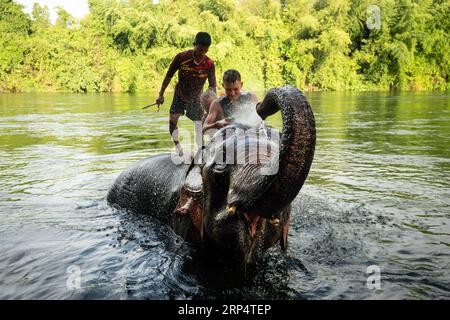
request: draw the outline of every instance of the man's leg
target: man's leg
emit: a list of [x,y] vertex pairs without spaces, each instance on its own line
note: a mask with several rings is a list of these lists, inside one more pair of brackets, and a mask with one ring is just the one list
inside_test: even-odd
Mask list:
[[182,156],[182,149],[178,139],[178,128],[177,126],[178,120],[181,115],[181,113],[170,113],[169,122],[169,131],[176,148],[177,151],[180,156]]
[[201,148],[203,145],[203,140],[202,125],[202,121],[194,121],[195,131],[195,139],[197,147],[197,149]]
[[203,145],[202,121],[204,119],[202,119],[204,115],[203,107],[201,106],[200,99],[193,101],[189,104],[187,106],[186,111],[186,115],[189,119],[193,121],[195,130],[195,141],[197,149],[201,149]]
[[202,121],[196,120],[195,122],[194,120],[195,136],[196,146],[197,148],[194,153],[193,156],[195,157],[194,162],[196,164],[201,164],[202,162],[202,153],[198,151],[203,147],[203,134],[202,130],[203,124],[202,126]]

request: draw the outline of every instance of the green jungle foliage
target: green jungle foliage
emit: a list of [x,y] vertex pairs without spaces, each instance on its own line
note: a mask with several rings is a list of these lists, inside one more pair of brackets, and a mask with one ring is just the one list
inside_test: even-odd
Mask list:
[[[49,22],[49,8],[34,4],[31,15],[24,13],[22,6],[10,0],[0,0],[0,92],[47,91],[92,92],[129,92],[158,90],[169,64],[176,53],[191,48],[195,34],[199,31],[208,31],[214,40],[208,54],[215,62],[218,80],[226,69],[233,68],[241,72],[246,89],[258,90],[291,83],[303,90],[449,90],[450,49],[447,32],[450,28],[450,0],[169,0],[152,1],[148,0],[88,0],[90,13],[80,21],[61,8],[57,8],[58,18],[54,24]],[[375,1],[379,9],[379,20],[370,6]]]

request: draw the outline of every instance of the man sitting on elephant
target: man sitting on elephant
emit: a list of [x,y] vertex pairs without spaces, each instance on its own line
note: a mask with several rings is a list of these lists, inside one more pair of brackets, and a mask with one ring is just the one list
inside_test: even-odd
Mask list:
[[236,116],[240,109],[240,108],[244,108],[249,104],[256,105],[258,101],[257,97],[253,93],[247,92],[241,92],[243,85],[240,74],[237,70],[232,69],[225,71],[223,77],[223,81],[222,85],[225,91],[225,96],[219,98],[212,103],[208,115],[205,120],[203,126],[203,133],[210,129],[219,129],[228,125],[236,120]]

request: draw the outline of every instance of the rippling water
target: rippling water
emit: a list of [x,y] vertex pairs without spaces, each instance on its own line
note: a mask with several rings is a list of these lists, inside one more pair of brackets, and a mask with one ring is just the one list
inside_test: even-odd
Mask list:
[[[292,223],[289,235],[289,258],[284,257],[276,247],[269,251],[254,281],[242,283],[228,275],[217,277],[221,270],[208,256],[178,239],[171,230],[149,217],[132,215],[111,210],[105,202],[106,193],[116,177],[132,163],[157,153],[171,151],[170,137],[167,132],[168,104],[159,112],[140,108],[153,100],[143,95],[0,94],[0,299],[200,299],[205,298],[326,299],[450,299],[450,174],[450,96],[438,93],[309,93],[308,97],[316,115],[317,143],[315,158],[306,184],[294,202]],[[377,265],[381,273],[381,289],[369,289],[367,267]],[[193,125],[183,117],[179,127],[193,132]],[[280,116],[275,116],[268,123],[279,128],[281,124]]]

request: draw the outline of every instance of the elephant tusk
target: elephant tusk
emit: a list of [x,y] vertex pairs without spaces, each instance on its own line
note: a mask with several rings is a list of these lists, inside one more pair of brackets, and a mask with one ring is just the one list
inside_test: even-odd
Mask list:
[[235,214],[237,209],[236,205],[234,205],[228,208],[228,215],[230,215],[230,216]]
[[278,226],[280,224],[280,220],[278,218],[274,218],[270,220],[270,223],[274,225],[274,226]]

